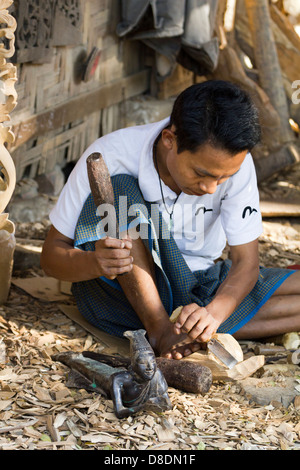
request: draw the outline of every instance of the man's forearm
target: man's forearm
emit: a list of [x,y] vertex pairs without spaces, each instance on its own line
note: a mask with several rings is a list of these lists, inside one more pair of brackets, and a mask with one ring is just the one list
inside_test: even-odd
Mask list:
[[45,273],[50,276],[60,280],[72,282],[78,282],[93,279],[98,276],[93,271],[93,259],[92,261],[93,252],[86,252],[72,247],[63,242],[50,248],[45,247],[41,257],[41,266]]
[[44,244],[41,259],[41,265],[44,271],[49,275],[58,279],[73,282],[87,281],[93,279],[103,276],[109,279],[114,279],[119,275],[131,271],[133,258],[130,254],[131,246],[131,242],[128,237],[121,240],[108,237],[95,241],[95,251],[84,251],[73,247],[73,240],[65,236],[59,232],[52,226]]
[[133,247],[131,251],[134,260],[132,272],[118,278],[118,280],[128,300],[143,324],[149,335],[155,335],[157,331],[161,335],[161,328],[163,323],[169,322],[169,317],[163,305],[157,288],[153,260],[151,256],[148,252],[141,239],[133,241]]
[[178,336],[174,331],[174,325],[169,321],[169,316],[162,302],[157,288],[153,258],[147,249],[144,245],[142,240],[138,239],[133,242],[133,247],[131,252],[134,259],[133,268],[131,272],[123,276],[119,276],[118,280],[127,299],[142,323],[147,333],[148,339],[156,354],[170,354],[170,357],[178,359],[182,357],[182,353],[179,356],[175,348],[171,355],[171,348],[186,339],[186,335]]
[[258,265],[249,265],[244,263],[240,263],[236,265],[232,265],[227,277],[218,289],[215,297],[211,303],[206,308],[220,323],[224,322],[234,311],[251,291],[254,287],[258,279],[259,271]]

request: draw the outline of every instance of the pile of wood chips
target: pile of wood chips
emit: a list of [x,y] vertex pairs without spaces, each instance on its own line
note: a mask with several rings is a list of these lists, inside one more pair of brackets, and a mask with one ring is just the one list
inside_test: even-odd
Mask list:
[[[103,347],[91,335],[64,315],[58,308],[55,302],[41,302],[13,286],[8,303],[0,309],[0,450],[25,449],[71,449],[158,450],[251,449],[296,449],[300,447],[299,405],[290,404],[287,408],[275,401],[265,406],[250,402],[238,382],[215,383],[204,397],[169,388],[169,395],[174,408],[166,413],[141,412],[127,419],[118,420],[113,411],[112,402],[95,393],[88,392],[82,389],[71,389],[66,386],[68,367],[51,360],[52,354],[63,351],[100,351]],[[290,373],[276,373],[271,375],[267,370],[262,376],[268,377],[269,386],[279,381],[284,381]]]
[[[60,449],[161,450],[255,450],[300,449],[300,367],[289,364],[286,357],[265,365],[250,378],[255,381],[254,392],[238,381],[224,382],[214,382],[206,396],[190,394],[169,387],[169,395],[173,406],[173,410],[160,414],[143,411],[127,419],[118,420],[113,411],[112,402],[95,393],[80,389],[73,389],[66,386],[69,368],[52,360],[51,355],[64,351],[103,351],[103,344],[89,332],[66,316],[59,307],[60,302],[49,302],[33,297],[13,284],[8,302],[0,308],[0,450]],[[274,218],[264,220],[265,232],[260,241],[260,253],[261,263],[267,266],[287,266],[300,263],[300,219]],[[281,177],[269,182],[261,191],[269,191],[274,201],[283,199],[279,192],[288,188]],[[278,387],[290,391],[291,383],[297,398],[285,404],[281,396],[267,400],[268,393]],[[34,226],[20,227],[22,237],[42,238],[42,227],[39,223],[35,232]],[[262,343],[246,341],[241,343],[245,357],[251,356]],[[289,185],[298,185],[300,166],[289,174]],[[42,272],[36,268],[20,274],[24,277],[44,276]],[[74,304],[71,296],[64,305]]]

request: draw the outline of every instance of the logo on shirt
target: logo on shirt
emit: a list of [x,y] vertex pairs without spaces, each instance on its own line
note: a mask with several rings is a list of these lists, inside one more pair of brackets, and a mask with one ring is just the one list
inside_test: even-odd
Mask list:
[[246,207],[245,207],[243,211],[242,218],[244,219],[248,213],[248,211],[250,216],[253,212],[257,212],[258,211],[254,208],[250,208],[252,207],[248,206]]
[[202,206],[196,210],[195,215],[196,217],[200,211],[201,210],[203,210],[204,215],[206,212],[211,212],[214,210],[212,209],[207,209],[203,206]]

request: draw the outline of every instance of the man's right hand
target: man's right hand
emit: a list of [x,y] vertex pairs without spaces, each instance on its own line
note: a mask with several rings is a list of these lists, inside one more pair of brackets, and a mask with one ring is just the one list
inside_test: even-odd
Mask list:
[[114,279],[119,275],[131,271],[132,267],[133,259],[130,253],[132,248],[132,241],[128,236],[121,240],[112,238],[107,238],[99,240],[95,243],[95,251],[85,251],[80,249],[74,248],[74,241],[67,237],[51,226],[43,246],[43,250],[41,256],[41,266],[47,275],[62,280],[73,282],[85,281],[104,276],[110,279]]
[[133,264],[133,258],[130,254],[132,247],[132,243],[129,237],[122,239],[123,240],[107,237],[104,239],[98,240],[95,244],[95,257],[96,269],[100,275],[112,280],[119,275],[126,273],[132,270]]

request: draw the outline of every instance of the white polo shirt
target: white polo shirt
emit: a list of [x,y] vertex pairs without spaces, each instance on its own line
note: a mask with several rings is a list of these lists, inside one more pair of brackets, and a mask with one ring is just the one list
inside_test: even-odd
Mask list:
[[[213,195],[193,196],[181,192],[174,207],[172,234],[184,258],[192,271],[209,268],[220,257],[227,241],[230,246],[248,243],[258,238],[263,231],[255,169],[251,155],[247,154],[239,172],[217,187],[217,191]],[[69,238],[74,239],[76,224],[83,206],[90,193],[90,187],[87,172],[86,159],[92,152],[100,152],[105,160],[111,176],[118,174],[126,174],[131,175],[138,179],[140,189],[146,201],[158,204],[164,218],[168,223],[177,195],[161,181],[164,197],[168,213],[163,202],[158,175],[153,163],[153,144],[157,136],[169,123],[169,117],[160,122],[121,129],[100,138],[90,145],[78,161],[60,195],[57,203],[50,213],[50,221],[58,231]]]

